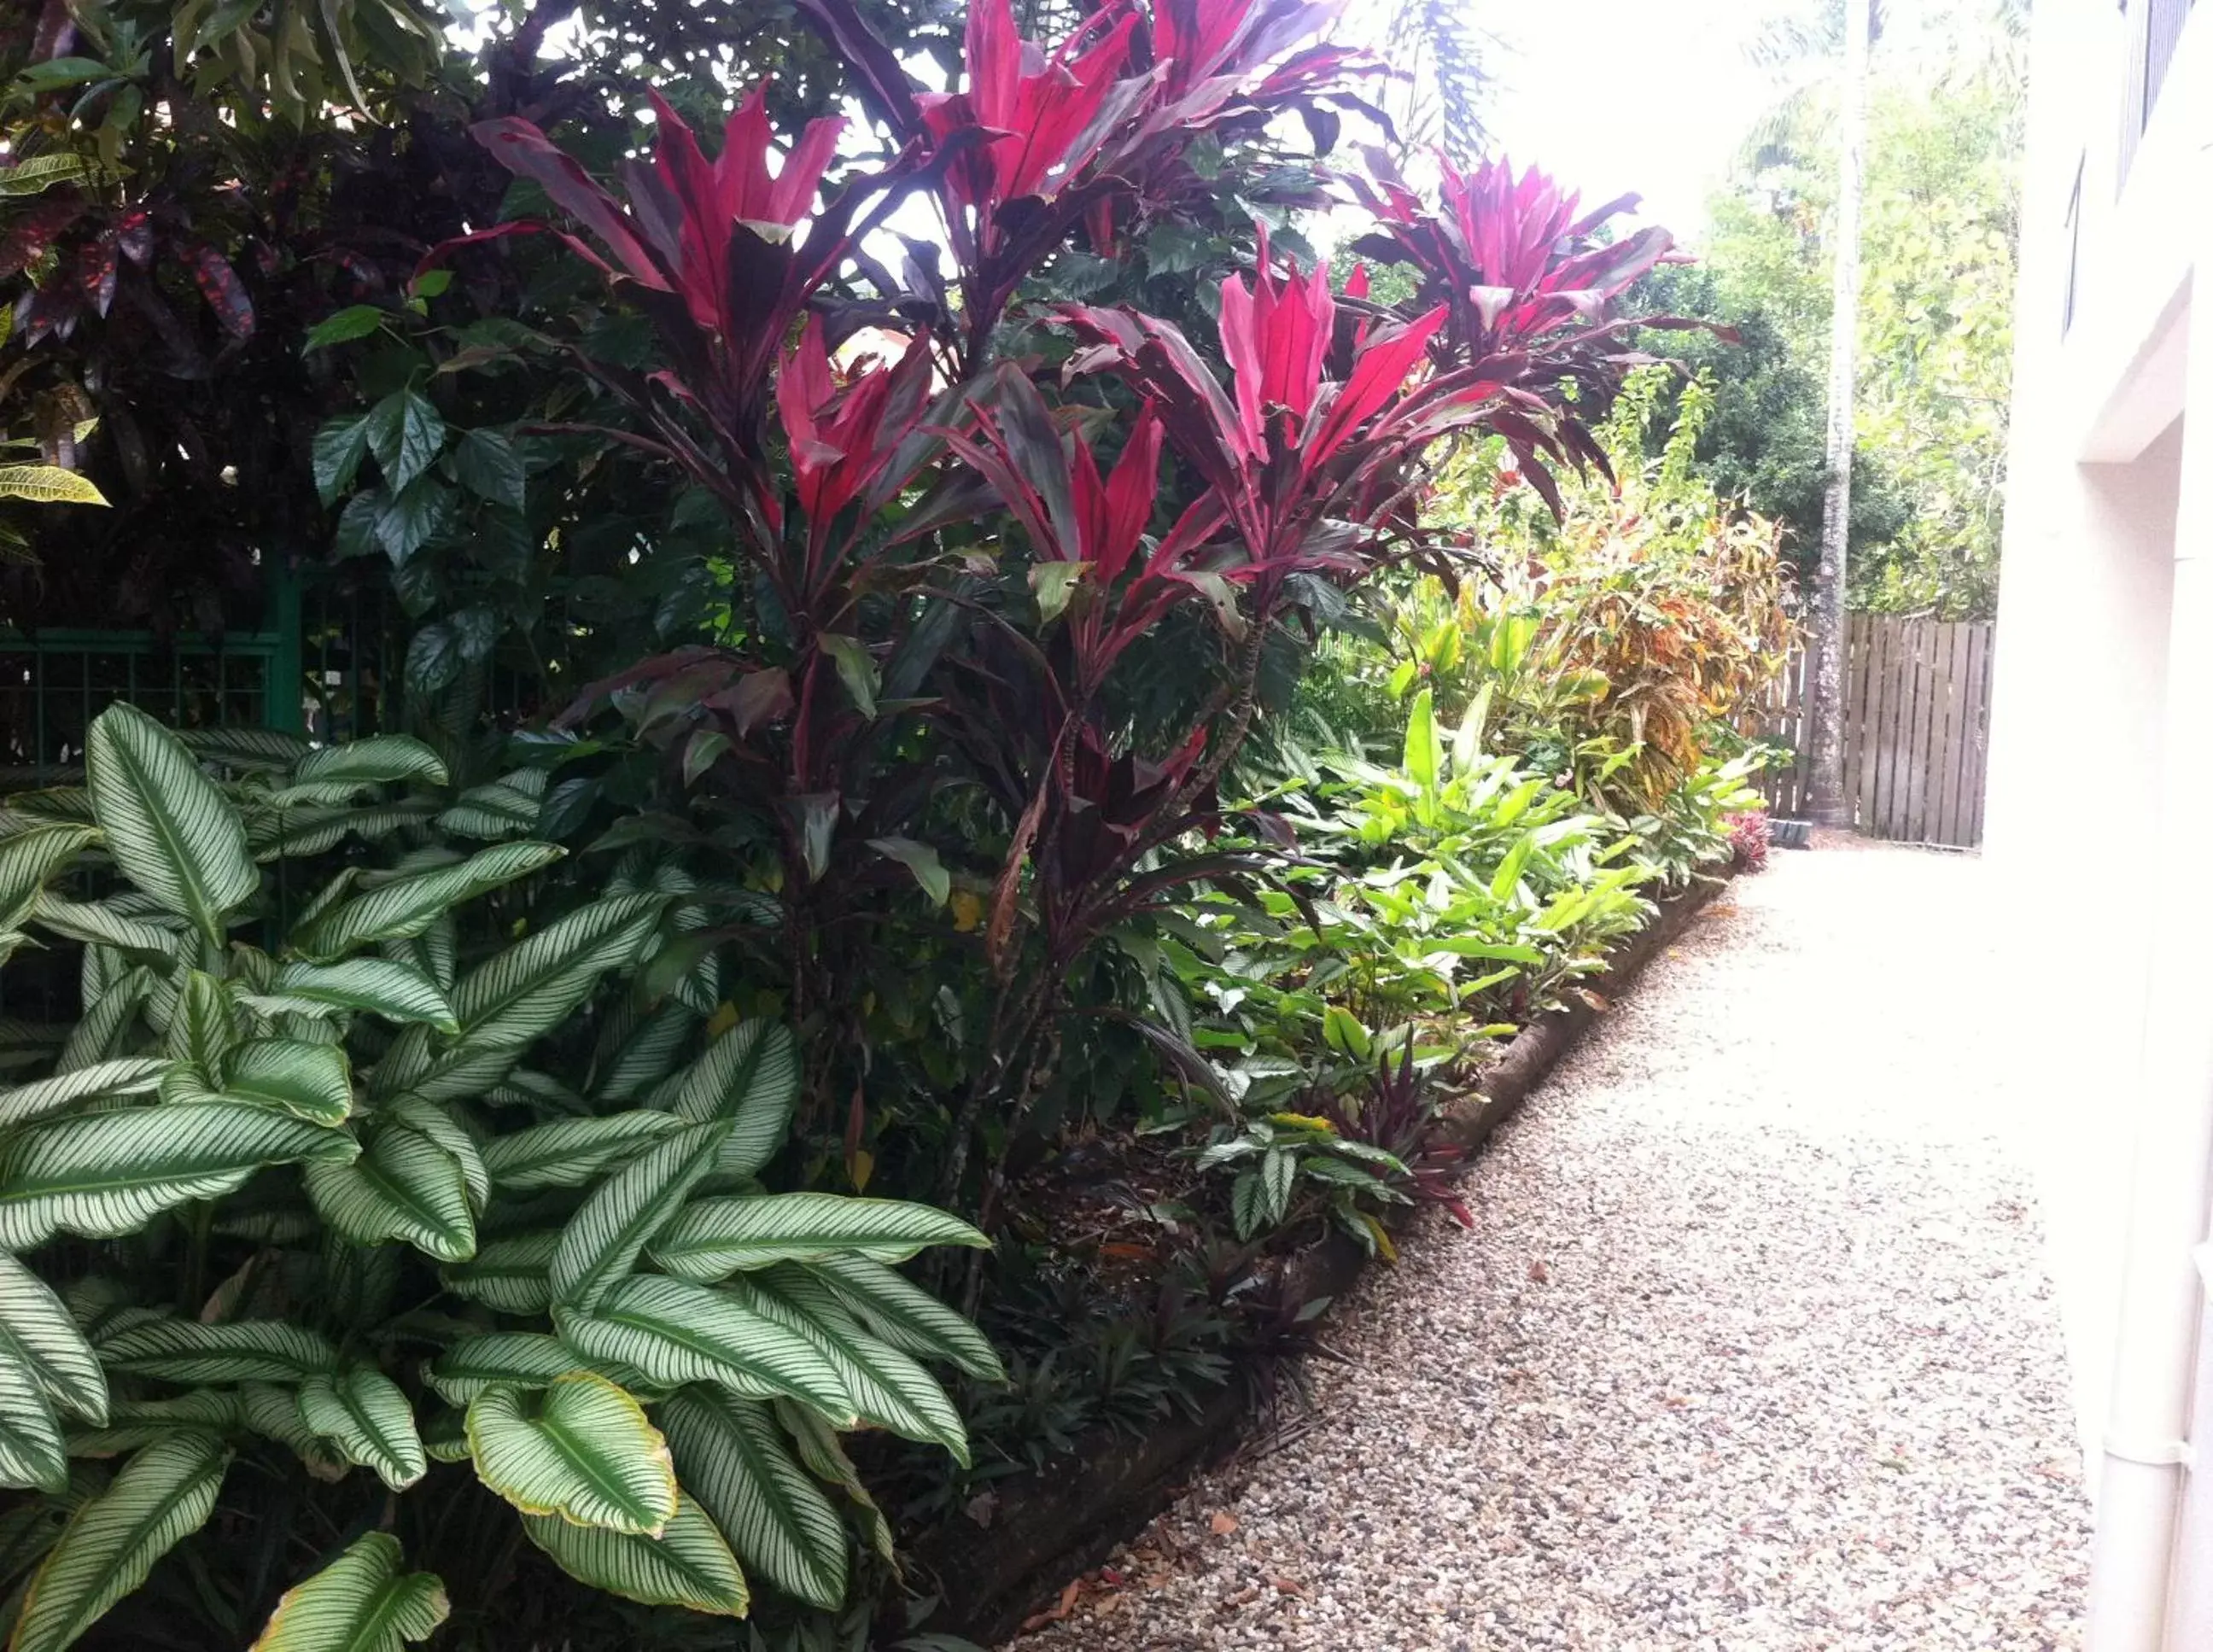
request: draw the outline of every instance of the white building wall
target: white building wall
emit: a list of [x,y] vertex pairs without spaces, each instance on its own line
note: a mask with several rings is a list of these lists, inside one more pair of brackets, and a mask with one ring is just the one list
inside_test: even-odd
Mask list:
[[2213,1648],[2213,1369],[2194,1248],[2206,1241],[2213,1174],[2213,875],[2205,852],[2213,841],[2213,289],[2193,307],[2195,274],[2213,265],[2213,4],[2195,8],[2122,185],[2122,91],[2137,0],[2040,0],[2035,9],[2012,444],[1996,664],[1985,851],[2009,893],[2023,1114],[2042,1153],[2045,1215],[2099,1521],[2088,1652],[2207,1652]]

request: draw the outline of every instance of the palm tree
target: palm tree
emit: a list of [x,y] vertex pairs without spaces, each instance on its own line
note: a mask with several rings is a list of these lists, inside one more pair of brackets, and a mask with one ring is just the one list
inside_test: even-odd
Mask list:
[[1814,647],[1811,661],[1813,716],[1808,812],[1817,824],[1848,826],[1855,823],[1855,807],[1844,791],[1847,553],[1852,462],[1860,268],[1860,210],[1863,174],[1869,50],[1873,27],[1871,0],[1846,0],[1837,133],[1838,174],[1835,228],[1826,464],[1827,472],[1820,560],[1812,613]]

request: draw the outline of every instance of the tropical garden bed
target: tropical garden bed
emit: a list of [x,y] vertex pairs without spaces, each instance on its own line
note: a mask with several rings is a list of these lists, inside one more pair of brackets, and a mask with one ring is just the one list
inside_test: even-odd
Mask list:
[[[959,24],[807,0],[796,27],[655,40],[688,73],[641,88],[635,12],[546,55],[543,9],[465,56],[404,0],[352,0],[272,38],[237,9],[56,6],[0,38],[9,55],[9,382],[43,449],[9,525],[37,564],[0,593],[19,628],[145,605],[214,631],[271,567],[387,618],[393,647],[262,695],[263,728],[180,695],[12,727],[10,762],[42,771],[0,805],[0,948],[50,998],[0,1028],[0,1474],[22,1494],[0,1517],[12,1652],[97,1645],[329,1648],[372,1618],[389,1647],[718,1646],[945,1648],[945,1624],[993,1627],[1054,1554],[1021,1487],[1122,1485],[1133,1511],[1167,1469],[1142,1452],[1291,1387],[1326,1301],[1408,1209],[1441,1204],[1482,1120],[1449,1100],[1527,1079],[1639,944],[1758,839],[1735,717],[1780,661],[1788,590],[1776,533],[1695,475],[1704,393],[1638,353],[1637,294],[1671,244],[1499,163],[1416,191],[1384,156],[1337,147],[1378,66],[1313,36],[1322,11],[1288,0],[1105,9],[1036,42],[989,0]],[[1334,265],[1302,239],[1334,204],[1366,219]]]

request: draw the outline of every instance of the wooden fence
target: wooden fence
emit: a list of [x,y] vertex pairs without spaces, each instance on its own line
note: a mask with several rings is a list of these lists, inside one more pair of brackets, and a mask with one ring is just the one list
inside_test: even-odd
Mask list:
[[[1946,622],[1890,615],[1854,614],[1849,619],[1845,684],[1845,789],[1860,830],[1871,837],[1972,848],[1981,842],[1992,634],[1990,621]],[[1809,683],[1807,659],[1795,653],[1783,678],[1772,689],[1758,720],[1761,735],[1791,747],[1796,759],[1762,777],[1771,811],[1787,818],[1803,814],[1810,781]]]

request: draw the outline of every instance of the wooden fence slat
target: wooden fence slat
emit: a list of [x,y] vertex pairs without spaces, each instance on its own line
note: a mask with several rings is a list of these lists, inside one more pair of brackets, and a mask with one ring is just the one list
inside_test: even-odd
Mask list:
[[1857,816],[1863,830],[1879,834],[1881,748],[1880,731],[1889,687],[1888,659],[1893,628],[1887,625],[1871,625],[1869,633],[1869,674],[1868,698],[1861,721],[1861,735],[1865,747],[1862,773],[1862,795]]
[[1898,783],[1899,772],[1898,759],[1899,732],[1910,709],[1911,698],[1911,621],[1889,628],[1889,657],[1883,721],[1877,737],[1878,778],[1877,836],[1895,838],[1900,828]]
[[[1881,614],[1854,614],[1848,618],[1843,712],[1844,796],[1861,831],[1881,838],[1965,847],[1979,844],[1983,815],[1992,628],[1987,621],[1954,622]],[[1754,717],[1758,734],[1790,747],[1794,760],[1762,776],[1760,789],[1773,814],[1801,816],[1808,802],[1814,686],[1813,663],[1801,651],[1763,694]]]
[[1947,622],[1933,622],[1930,627],[1932,643],[1930,655],[1931,711],[1923,762],[1926,771],[1921,840],[1933,843],[1943,841],[1944,798],[1951,720],[1949,657],[1952,628]]
[[1958,681],[1954,664],[1959,628],[1948,621],[1936,626],[1939,639],[1936,655],[1937,683],[1937,724],[1931,747],[1930,804],[1927,826],[1929,841],[1940,844],[1950,841],[1957,796],[1956,756],[1958,748],[1957,708]]
[[1966,835],[1966,817],[1970,806],[1975,767],[1972,762],[1974,728],[1971,716],[1969,669],[1974,627],[1972,623],[1963,622],[1954,625],[1955,641],[1953,653],[1954,688],[1954,745],[1949,759],[1949,801],[1947,843],[1960,847],[1972,846],[1972,839]]
[[1866,814],[1862,802],[1866,745],[1864,734],[1873,616],[1851,615],[1848,630],[1848,668],[1845,716],[1846,769],[1844,788],[1846,803],[1852,810],[1856,823],[1864,821]]
[[1966,787],[1969,801],[1966,810],[1962,842],[1978,846],[1982,841],[1984,806],[1987,770],[1989,685],[1993,637],[1992,627],[1985,621],[1973,626],[1968,665],[1970,748]]
[[1934,776],[1930,765],[1936,728],[1941,719],[1936,652],[1939,628],[1934,620],[1920,620],[1917,661],[1917,703],[1913,735],[1907,753],[1911,777],[1911,809],[1906,841],[1918,843],[1930,841],[1930,805]]

